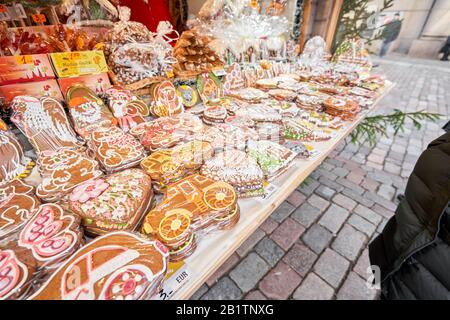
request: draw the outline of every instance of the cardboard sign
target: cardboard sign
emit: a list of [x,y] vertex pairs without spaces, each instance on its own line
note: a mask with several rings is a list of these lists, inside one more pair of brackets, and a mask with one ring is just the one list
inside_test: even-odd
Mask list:
[[46,80],[48,81],[34,82],[24,83],[20,83],[2,86],[0,88],[0,97],[4,99],[7,105],[16,97],[20,95],[39,96],[47,96],[52,97],[58,100],[63,101],[63,97],[57,82],[56,80]]
[[169,263],[168,267],[169,269],[164,282],[163,282],[161,290],[151,299],[155,300],[170,300],[174,293],[175,293],[188,283],[192,277],[193,273],[187,264],[183,261],[176,263]]
[[12,84],[48,80],[56,78],[51,65],[51,64],[46,54],[39,54],[35,55],[7,56],[0,56],[0,68],[1,72],[0,77],[0,85],[8,85]]
[[61,78],[57,80],[59,84],[64,97],[66,97],[67,90],[72,86],[78,84],[83,85],[89,88],[94,91],[97,95],[101,95],[105,93],[105,92],[111,85],[109,78],[107,73],[100,73],[100,74],[80,76],[79,77]]
[[50,56],[57,74],[59,78],[72,77],[79,77],[77,76],[96,74],[103,73],[108,71],[108,67],[104,55],[102,51],[80,51],[78,52],[73,52],[51,53]]

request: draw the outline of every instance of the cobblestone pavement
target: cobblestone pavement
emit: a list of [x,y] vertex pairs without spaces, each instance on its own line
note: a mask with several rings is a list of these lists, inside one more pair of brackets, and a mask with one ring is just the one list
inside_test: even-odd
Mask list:
[[375,147],[366,145],[358,146],[345,141],[307,178],[307,184],[298,187],[257,230],[219,269],[194,295],[192,299],[376,299],[379,293],[366,287],[368,260],[368,244],[383,228],[388,219],[393,215],[397,205],[396,196],[404,191],[407,179],[418,157],[428,143],[442,134],[441,126],[450,119],[450,63],[432,61],[395,58],[388,60],[376,60],[378,70],[398,85],[380,103],[375,113],[388,113],[390,109],[396,108],[407,111],[426,110],[443,114],[445,118],[437,123],[427,122],[419,132],[409,123],[406,130],[394,137],[380,138]]

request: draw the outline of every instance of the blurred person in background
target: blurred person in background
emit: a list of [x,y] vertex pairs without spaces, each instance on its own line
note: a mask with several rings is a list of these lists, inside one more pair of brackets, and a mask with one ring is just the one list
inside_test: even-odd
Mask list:
[[382,44],[380,52],[380,57],[382,57],[386,55],[392,43],[392,42],[396,40],[401,30],[402,25],[402,21],[400,19],[400,14],[396,13],[393,18],[390,22],[386,24],[382,32],[383,43]]
[[443,54],[442,58],[439,60],[443,61],[447,61],[449,60],[448,58],[450,54],[450,36],[448,36],[446,42],[439,52]]

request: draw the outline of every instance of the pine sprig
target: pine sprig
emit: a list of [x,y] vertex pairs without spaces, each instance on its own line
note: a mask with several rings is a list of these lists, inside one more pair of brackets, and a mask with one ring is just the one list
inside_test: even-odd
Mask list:
[[437,113],[432,113],[422,110],[414,112],[404,112],[398,109],[394,109],[394,113],[387,115],[378,115],[367,117],[360,123],[350,135],[352,144],[362,144],[367,141],[372,146],[376,145],[378,135],[388,137],[387,128],[392,127],[394,131],[393,134],[394,136],[403,131],[407,120],[411,120],[415,128],[419,130],[422,126],[422,122],[427,120],[435,122],[443,116]]

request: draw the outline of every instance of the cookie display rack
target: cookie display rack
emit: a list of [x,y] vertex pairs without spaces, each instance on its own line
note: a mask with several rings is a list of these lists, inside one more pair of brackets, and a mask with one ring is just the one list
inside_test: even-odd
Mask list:
[[265,198],[239,199],[238,202],[242,212],[240,221],[234,228],[223,233],[211,234],[200,242],[195,253],[177,266],[178,270],[168,277],[163,284],[163,289],[153,299],[189,299],[197,290],[240,246],[243,242],[253,234],[256,230],[271,214],[327,157],[357,126],[367,115],[375,109],[379,103],[396,84],[387,80],[383,91],[370,108],[362,112],[346,127],[331,139],[325,142],[310,142],[312,146],[319,151],[319,155],[310,160],[295,159],[287,171],[273,181],[269,187],[274,192],[269,192]]

